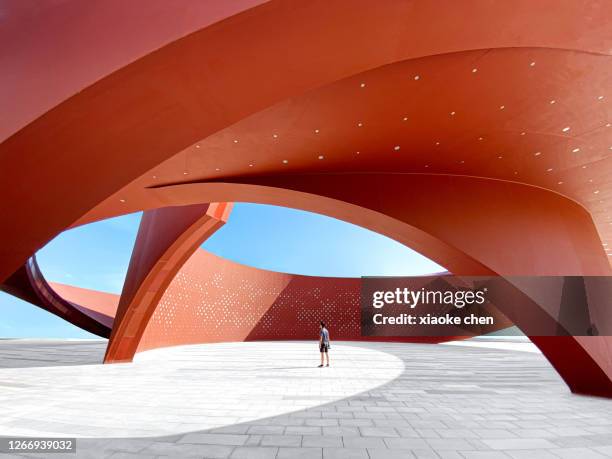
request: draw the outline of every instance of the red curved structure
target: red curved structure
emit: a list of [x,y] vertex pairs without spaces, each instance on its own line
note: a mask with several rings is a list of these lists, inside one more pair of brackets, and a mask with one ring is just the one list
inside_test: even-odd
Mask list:
[[[611,183],[610,57],[612,5],[592,0],[495,2],[476,0],[439,5],[432,1],[236,1],[185,2],[186,11],[164,1],[100,2],[94,15],[82,1],[70,0],[55,5],[15,1],[5,8],[0,34],[4,67],[12,70],[0,76],[2,104],[16,108],[0,115],[0,187],[2,216],[12,224],[0,228],[0,282],[17,272],[38,249],[66,228],[134,211],[238,201],[270,203],[315,211],[362,225],[404,242],[457,274],[544,275],[611,275],[608,243],[612,250]],[[574,392],[612,396],[612,337],[532,337]],[[157,302],[152,276],[165,282],[173,275],[156,277],[157,262],[133,266],[120,309],[107,359],[129,357]],[[173,244],[159,240],[153,253],[165,253]],[[147,25],[138,13],[147,6]]]
[[[420,336],[416,326],[414,336],[401,338],[373,338],[361,336],[360,298],[361,278],[312,277],[267,271],[238,264],[200,249],[195,252],[177,275],[164,294],[143,335],[137,349],[138,352],[162,346],[211,342],[269,340],[311,340],[316,337],[319,321],[323,319],[332,331],[334,340],[362,340],[424,342],[437,343],[468,336]],[[481,328],[479,333],[484,334],[512,326],[511,322],[493,306],[488,305],[487,310],[495,319],[495,325]]]
[[[135,353],[154,348],[197,343],[266,340],[312,339],[322,318],[327,322],[336,340],[385,340],[435,343],[468,336],[443,336],[439,337],[419,336],[417,327],[415,336],[402,338],[369,338],[361,335],[360,300],[361,279],[354,278],[312,277],[263,270],[239,264],[217,256],[199,248],[195,248],[179,270],[166,277],[171,280],[152,307],[150,302],[145,305],[150,311],[148,317],[137,322],[142,331],[134,338],[135,344],[119,358],[114,349],[118,347],[113,341],[120,342],[126,337],[119,327],[114,327],[105,362],[131,361]],[[119,322],[119,312],[125,293],[118,295],[100,292],[62,284],[52,284],[54,290],[68,308],[79,309],[78,303],[90,305],[98,312],[104,310]],[[495,325],[480,328],[480,333],[485,334],[511,326],[512,322],[491,305],[487,305],[488,313],[495,318]],[[58,311],[50,311],[82,328],[87,328]],[[30,298],[21,297],[27,301],[48,309]],[[142,225],[150,228],[150,222]]]
[[105,362],[131,361],[150,318],[171,281],[189,257],[204,241],[224,224],[231,209],[231,204],[223,203],[206,204],[177,207],[168,207],[145,212],[142,218],[116,315],[112,333],[105,357]]
[[110,337],[117,306],[115,295],[58,284],[48,283],[39,267],[34,255],[25,265],[18,270],[2,284],[0,284],[0,289],[10,294],[50,312],[80,328],[104,338]]

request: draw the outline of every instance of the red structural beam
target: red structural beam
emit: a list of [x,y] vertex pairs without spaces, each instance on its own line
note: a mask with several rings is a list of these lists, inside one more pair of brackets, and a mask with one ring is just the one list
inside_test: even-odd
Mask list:
[[[68,227],[140,210],[172,214],[165,207],[241,201],[277,204],[331,215],[380,232],[420,251],[456,274],[545,275],[610,275],[610,263],[603,246],[611,243],[612,164],[609,120],[610,26],[611,4],[593,0],[491,2],[487,0],[448,2],[443,9],[434,1],[371,0],[236,2],[212,0],[201,7],[189,2],[189,13],[153,0],[147,21],[168,26],[143,27],[137,18],[145,2],[101,2],[93,15],[82,2],[72,0],[57,3],[13,2],[3,11],[0,42],[5,72],[0,76],[2,103],[13,108],[0,114],[0,213],[8,224],[0,226],[0,282],[17,273],[38,249]],[[137,248],[109,347],[108,360],[121,360],[132,355],[172,273],[162,273],[160,262],[167,253],[171,272],[184,261],[171,240],[189,228],[189,220],[177,220],[173,230],[150,218],[154,249]],[[612,394],[612,336],[533,339],[573,390],[580,393]]]

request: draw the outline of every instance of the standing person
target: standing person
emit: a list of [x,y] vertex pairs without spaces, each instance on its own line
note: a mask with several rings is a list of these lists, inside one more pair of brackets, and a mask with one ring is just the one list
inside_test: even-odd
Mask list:
[[319,346],[321,357],[321,363],[319,367],[324,367],[324,355],[327,360],[327,367],[329,367],[329,350],[330,346],[329,337],[329,332],[326,327],[324,322],[322,320],[320,323],[320,333]]

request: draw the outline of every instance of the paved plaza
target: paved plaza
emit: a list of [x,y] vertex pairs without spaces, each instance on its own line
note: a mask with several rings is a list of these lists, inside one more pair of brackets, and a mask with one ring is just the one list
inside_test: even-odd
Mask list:
[[[478,342],[432,345],[389,343],[334,342],[332,348],[332,367],[319,369],[316,342],[262,342],[210,344],[162,349],[140,353],[132,364],[100,365],[106,343],[102,341],[48,341],[4,340],[0,342],[0,435],[6,436],[77,436],[77,454],[55,454],[51,457],[174,458],[343,458],[386,459],[419,457],[477,459],[516,458],[571,458],[612,457],[612,400],[573,395],[540,353],[527,343]],[[45,457],[41,455],[7,456],[3,457]]]

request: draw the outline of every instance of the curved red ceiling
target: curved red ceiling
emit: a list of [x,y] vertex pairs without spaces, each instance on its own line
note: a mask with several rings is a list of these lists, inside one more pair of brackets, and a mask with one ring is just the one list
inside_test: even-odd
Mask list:
[[77,0],[47,1],[29,0],[3,2],[0,6],[0,60],[3,71],[0,75],[0,97],[3,106],[13,109],[0,111],[0,140],[3,140],[56,105],[100,79],[151,52],[186,35],[264,2],[266,0],[181,0],[180,9],[176,3],[165,0],[106,0],[102,2],[85,2]]
[[608,56],[573,51],[532,48],[512,48],[447,54],[395,63],[353,76],[289,99],[238,122],[192,145],[133,182],[93,210],[80,223],[113,215],[118,212],[158,206],[157,199],[147,188],[194,181],[219,180],[236,177],[305,173],[320,174],[346,172],[369,173],[373,172],[465,175],[518,182],[552,190],[579,202],[593,215],[603,239],[611,239],[612,231],[608,201],[612,196],[609,177],[612,173],[612,142],[606,94],[612,85]]
[[[196,179],[231,177],[266,173],[383,170],[471,175],[513,180],[557,190],[586,205],[596,218],[600,232],[607,217],[605,203],[595,202],[609,193],[602,178],[609,173],[609,94],[609,55],[612,42],[611,5],[595,1],[492,2],[481,0],[447,3],[443,9],[434,1],[269,2],[247,10],[247,3],[210,2],[184,11],[157,2],[150,11],[140,2],[103,2],[94,12],[82,10],[82,2],[70,1],[53,4],[43,11],[33,2],[16,12],[5,8],[6,21],[1,30],[6,74],[1,98],[16,109],[0,122],[4,134],[20,129],[0,145],[0,190],[4,197],[3,210],[14,224],[2,231],[3,240],[15,241],[5,252],[8,270],[17,267],[38,247],[69,225],[102,215],[126,213],[134,200],[145,199],[150,180],[185,181],[185,172]],[[279,149],[270,141],[277,130],[287,144]],[[198,144],[206,152],[184,153]],[[580,171],[586,163],[592,174]],[[158,20],[169,25],[154,28]]]

